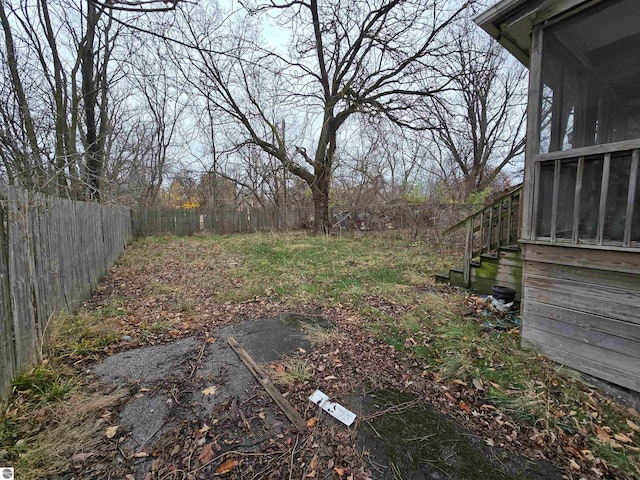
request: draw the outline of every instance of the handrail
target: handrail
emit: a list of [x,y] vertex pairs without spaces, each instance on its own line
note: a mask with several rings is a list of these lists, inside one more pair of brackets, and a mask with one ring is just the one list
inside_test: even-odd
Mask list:
[[491,204],[477,211],[443,232],[443,235],[447,235],[465,226],[466,230],[465,251],[463,270],[465,284],[469,286],[470,280],[471,260],[475,257],[499,248],[504,245],[512,245],[517,241],[520,218],[520,212],[522,185],[519,185]]
[[522,183],[511,190],[502,197],[490,205],[482,208],[478,210],[454,225],[446,229],[442,233],[442,235],[445,236],[457,230],[466,224],[467,219],[470,217],[475,216],[484,211],[491,208],[495,208],[498,204],[508,196],[519,195],[522,188]]

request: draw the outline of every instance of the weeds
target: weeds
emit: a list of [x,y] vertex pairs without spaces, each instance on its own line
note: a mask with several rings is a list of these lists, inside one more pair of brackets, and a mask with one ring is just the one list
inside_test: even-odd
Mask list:
[[94,354],[118,340],[119,336],[118,332],[119,328],[116,314],[121,315],[123,311],[107,309],[94,313],[84,313],[62,316],[56,320],[50,351],[59,357],[69,356],[75,357]]
[[313,377],[313,367],[305,360],[292,359],[294,360],[289,360],[278,366],[281,368],[276,369],[274,375],[276,383],[283,385],[290,385],[298,381],[310,381]]
[[[477,318],[461,316],[457,308],[465,299],[459,291],[434,287],[431,276],[452,261],[453,256],[429,251],[430,246],[417,242],[410,245],[388,237],[341,238],[259,234],[253,235],[180,239],[167,237],[149,238],[134,243],[120,262],[124,272],[113,288],[125,297],[100,298],[99,308],[87,309],[57,320],[50,355],[51,360],[91,356],[108,351],[124,332],[135,336],[137,342],[154,341],[165,334],[182,333],[211,305],[203,324],[209,329],[217,315],[226,318],[238,311],[236,301],[251,315],[261,311],[262,305],[273,310],[314,310],[320,305],[366,321],[365,325],[379,342],[393,345],[398,353],[399,369],[411,364],[452,393],[472,392],[473,408],[483,405],[522,428],[551,432],[546,438],[565,433],[586,439],[593,434],[594,418],[612,434],[629,432],[623,413],[612,403],[591,410],[590,390],[556,370],[553,364],[534,352],[520,347],[517,333],[484,330]],[[64,369],[45,364],[16,378],[15,387],[20,410],[0,414],[0,458],[18,462],[24,478],[52,477],[68,468],[68,459],[77,451],[89,453],[101,435],[100,405],[116,404],[125,397],[106,398],[80,393]],[[275,367],[273,379],[284,386],[312,380],[315,366],[297,357]],[[636,466],[632,453],[595,439],[590,444],[594,454],[630,473]],[[328,330],[304,324],[311,341],[318,349],[345,339],[340,330]],[[47,418],[37,436],[30,433],[29,418]]]
[[12,412],[6,410],[0,414],[0,463],[6,464],[11,462],[12,464],[23,453],[26,451],[27,446],[25,441],[20,439],[19,421]]
[[[22,452],[14,463],[21,479],[55,478],[59,474],[69,470],[71,456],[82,452],[90,456],[104,435],[103,420],[97,420],[107,410],[122,402],[128,396],[129,392],[121,389],[108,395],[94,394],[78,394],[68,401],[58,403],[43,413],[48,420],[48,424],[35,426],[40,432],[27,449]],[[37,412],[31,412],[35,416],[43,416]]]
[[46,363],[37,367],[22,372],[15,377],[12,383],[14,392],[31,397],[37,402],[50,402],[62,400],[73,390],[75,383],[69,373],[64,374],[61,368],[56,368]]

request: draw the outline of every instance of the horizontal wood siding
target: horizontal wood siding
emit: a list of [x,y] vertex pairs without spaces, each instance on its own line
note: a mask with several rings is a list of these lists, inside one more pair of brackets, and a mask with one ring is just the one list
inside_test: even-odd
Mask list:
[[131,213],[127,207],[110,207],[95,203],[76,202],[35,193],[0,184],[0,315],[0,398],[4,398],[9,392],[11,380],[16,373],[39,357],[52,327],[53,313],[76,309],[88,296],[120,254],[131,237]]
[[538,245],[523,245],[524,266],[523,287],[523,321],[522,336],[523,342],[532,344],[554,360],[575,369],[640,392],[640,253]]

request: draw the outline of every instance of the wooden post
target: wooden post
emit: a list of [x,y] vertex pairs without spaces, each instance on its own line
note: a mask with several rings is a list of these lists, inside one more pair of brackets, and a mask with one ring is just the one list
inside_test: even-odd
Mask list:
[[466,226],[466,238],[464,260],[463,270],[464,278],[464,282],[467,288],[469,287],[470,283],[470,273],[471,263],[473,248],[473,221],[474,217],[472,216],[467,219]]
[[639,158],[640,156],[640,150],[634,149],[632,155],[632,162],[630,172],[630,177],[628,194],[623,242],[623,247],[630,247],[631,238],[632,218],[633,218],[635,202],[635,195],[637,183]]
[[503,214],[503,199],[501,199],[498,206],[498,211],[497,234],[497,248],[499,249],[502,244],[503,232],[503,220],[502,222]]
[[512,218],[513,198],[513,194],[508,197],[507,202],[507,217],[506,240],[506,244],[509,245],[511,244],[511,239],[512,225],[513,221]]
[[579,157],[576,177],[576,183],[574,197],[574,205],[572,233],[572,242],[575,244],[579,243],[579,232],[580,214],[581,208],[580,204],[581,200],[582,184],[582,179],[584,171],[584,156]]
[[596,241],[597,245],[602,245],[604,236],[604,225],[606,217],[606,212],[608,189],[610,171],[611,153],[606,153],[604,159],[601,189],[599,209],[599,215]]
[[[491,251],[492,247],[493,231],[493,211],[494,209],[492,205],[489,209],[488,229],[487,248],[487,252]],[[481,253],[482,255],[482,250]]]
[[528,99],[527,136],[527,142],[525,156],[525,165],[523,191],[521,198],[521,220],[522,228],[521,237],[528,240],[535,239],[535,216],[533,212],[535,176],[535,156],[539,153],[540,145],[540,123],[541,105],[540,99],[542,87],[542,55],[543,37],[542,26],[537,26],[533,28],[532,36]]
[[556,241],[557,233],[557,225],[558,205],[559,187],[560,183],[561,161],[557,159],[554,164],[554,179],[552,195],[552,202],[551,225],[551,230],[550,235],[552,244]]

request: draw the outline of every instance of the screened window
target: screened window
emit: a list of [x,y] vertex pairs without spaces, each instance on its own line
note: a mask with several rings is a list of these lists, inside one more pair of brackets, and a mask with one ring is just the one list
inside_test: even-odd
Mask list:
[[[620,0],[613,2],[601,2],[583,11],[563,19],[543,30],[541,76],[539,132],[539,153],[537,157],[534,223],[535,238],[555,242],[640,247],[640,181],[638,177],[638,158],[640,149],[640,0]],[[572,156],[571,150],[581,149]],[[591,154],[597,151],[610,153]]]
[[543,43],[541,112],[540,125],[540,153],[570,150],[576,148],[640,138],[640,10],[640,3],[636,0],[624,0],[615,2],[603,2],[545,29]]
[[536,236],[540,239],[546,239],[552,241],[603,245],[640,246],[640,187],[639,168],[640,148],[636,150],[602,155],[540,162],[538,177],[538,193],[536,219]]

